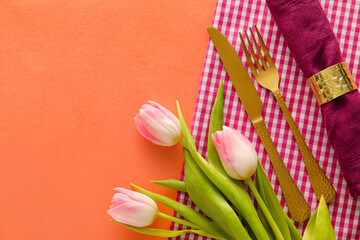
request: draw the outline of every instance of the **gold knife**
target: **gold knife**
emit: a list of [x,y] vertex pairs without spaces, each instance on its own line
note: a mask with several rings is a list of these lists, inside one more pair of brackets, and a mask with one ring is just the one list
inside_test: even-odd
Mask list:
[[213,27],[208,27],[207,30],[229,76],[242,103],[265,148],[267,152],[278,179],[280,185],[291,216],[297,222],[302,222],[308,219],[311,211],[308,205],[288,171],[281,158],[272,140],[262,117],[262,102],[249,75],[233,47],[222,33]]

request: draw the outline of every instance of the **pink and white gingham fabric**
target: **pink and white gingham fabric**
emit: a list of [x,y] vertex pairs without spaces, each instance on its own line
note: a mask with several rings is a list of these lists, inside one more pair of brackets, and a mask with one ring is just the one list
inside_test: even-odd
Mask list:
[[[360,239],[360,199],[354,199],[350,195],[324,128],[320,111],[315,98],[302,73],[296,64],[267,8],[265,1],[257,0],[218,0],[215,11],[213,22],[213,26],[220,30],[232,44],[245,64],[246,59],[240,46],[241,45],[238,32],[257,24],[271,55],[280,73],[280,89],[291,113],[310,149],[337,191],[337,199],[328,206],[337,239]],[[198,148],[199,153],[206,157],[207,138],[210,113],[220,80],[224,79],[224,107],[225,125],[238,129],[252,142],[276,192],[280,201],[287,213],[287,209],[279,185],[267,154],[240,101],[229,79],[213,44],[209,39],[206,57],[203,69],[192,125],[192,133]],[[273,95],[268,91],[262,88],[253,80],[263,102],[263,117],[272,138],[285,164],[311,208],[312,212],[316,209],[318,202],[312,190],[302,158],[294,138],[283,114]],[[359,86],[360,73],[359,69],[360,43],[359,39],[360,29],[360,0],[320,0],[323,8],[340,43],[344,58]],[[176,198],[180,202],[195,207],[186,194],[180,192]],[[173,239],[209,239],[204,237],[191,234],[186,234]],[[296,224],[301,232],[305,229],[305,224]],[[182,227],[175,224],[170,227],[178,230]]]

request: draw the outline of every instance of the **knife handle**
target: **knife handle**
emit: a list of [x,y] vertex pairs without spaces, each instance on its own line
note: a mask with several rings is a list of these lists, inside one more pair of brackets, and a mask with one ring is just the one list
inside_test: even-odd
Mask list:
[[311,212],[309,207],[303,196],[294,181],[283,162],[271,138],[267,128],[262,118],[260,120],[253,124],[267,152],[280,184],[284,198],[289,210],[291,217],[297,222],[303,222],[309,218]]
[[299,147],[300,152],[304,161],[307,172],[314,192],[319,202],[322,194],[327,203],[333,201],[336,197],[336,192],[332,184],[320,166],[307,145],[302,136],[288,109],[284,100],[279,90],[277,88],[273,93],[279,104],[293,133],[295,139]]

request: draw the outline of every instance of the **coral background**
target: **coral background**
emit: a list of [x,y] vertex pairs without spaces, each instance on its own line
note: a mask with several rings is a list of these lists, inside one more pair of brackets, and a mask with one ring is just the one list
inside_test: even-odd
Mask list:
[[[154,100],[176,113],[175,101],[179,100],[184,116],[190,126],[208,40],[206,27],[211,25],[216,0],[180,1],[68,0],[33,0],[29,1],[15,0],[2,0],[0,4],[0,187],[0,240],[33,240],[42,239],[61,240],[74,239],[78,240],[163,239],[157,237],[141,235],[109,221],[110,217],[106,213],[116,186],[129,187],[130,182],[175,199],[176,192],[153,184],[149,180],[179,178],[183,161],[180,146],[167,148],[156,146],[140,136],[134,125],[134,117],[141,106],[149,100]],[[167,229],[169,225],[167,221],[159,219],[151,227]],[[159,205],[162,212],[173,214],[169,208]]]

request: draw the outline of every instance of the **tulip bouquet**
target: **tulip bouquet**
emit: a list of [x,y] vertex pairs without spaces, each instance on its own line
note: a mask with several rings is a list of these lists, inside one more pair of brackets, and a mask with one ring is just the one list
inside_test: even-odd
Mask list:
[[[117,192],[113,197],[108,214],[112,217],[113,221],[140,233],[165,237],[174,237],[186,233],[194,233],[211,238],[226,240],[251,239],[267,240],[310,239],[336,239],[331,223],[325,199],[321,198],[319,205],[309,222],[303,236],[294,225],[282,208],[279,201],[250,141],[238,131],[223,125],[223,85],[221,81],[210,119],[207,161],[198,153],[193,139],[183,117],[178,103],[178,118],[168,110],[157,103],[151,101],[140,109],[140,113],[135,118],[135,123],[138,130],[144,137],[156,144],[164,146],[182,145],[185,162],[184,167],[185,181],[171,180],[155,181],[153,182],[180,191],[187,192],[190,198],[203,213],[200,213],[189,207],[174,200],[144,189],[133,184],[130,185],[138,192],[121,188],[115,188]],[[173,231],[145,228],[153,222],[158,217],[186,226],[185,230]],[[159,212],[155,201],[163,204],[178,212],[184,218],[178,218]],[[250,195],[252,194],[257,204],[256,209]],[[255,184],[252,178],[255,172]],[[249,193],[245,185],[250,189]]]

